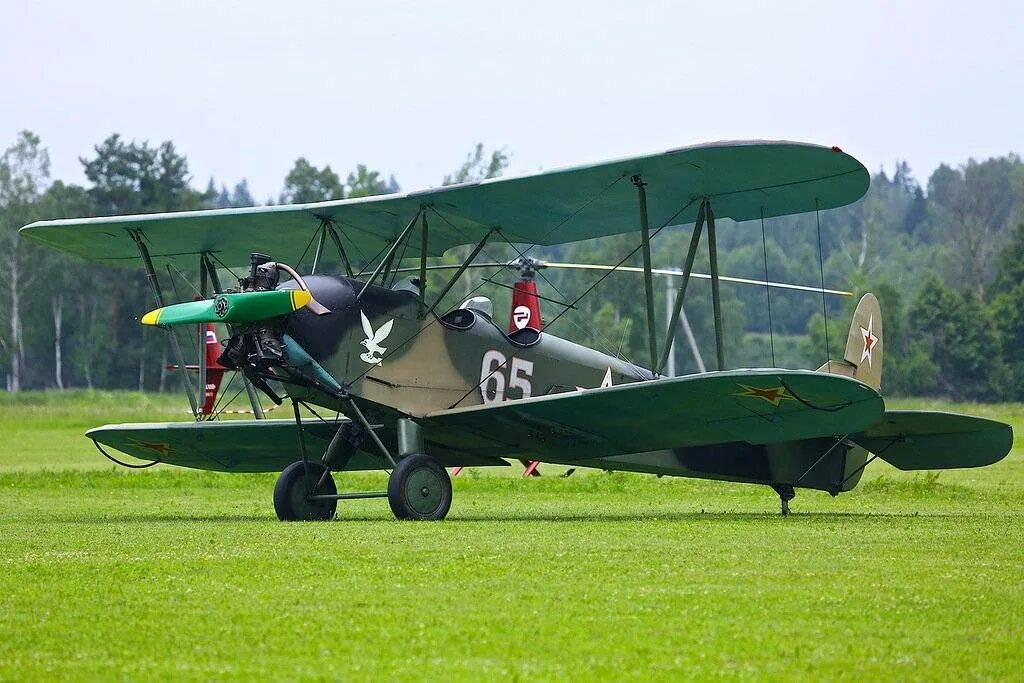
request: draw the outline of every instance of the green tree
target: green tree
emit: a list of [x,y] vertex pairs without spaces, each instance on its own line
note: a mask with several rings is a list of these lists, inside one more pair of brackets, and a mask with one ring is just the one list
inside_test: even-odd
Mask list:
[[469,153],[461,166],[454,172],[445,176],[442,185],[449,185],[481,180],[500,176],[507,167],[509,162],[508,154],[504,149],[492,150],[490,154],[486,153],[483,143],[478,143],[473,151]]
[[28,131],[22,131],[14,144],[0,156],[0,284],[4,289],[3,311],[8,323],[0,334],[0,344],[7,370],[6,383],[8,391],[17,391],[22,388],[26,359],[24,317],[26,293],[40,273],[35,263],[39,250],[17,238],[21,226],[38,218],[37,203],[49,180],[50,159],[47,151],[41,146],[39,137]]
[[992,298],[989,308],[991,317],[999,333],[1001,353],[1008,370],[1009,378],[1008,384],[1010,397],[1016,400],[1024,400],[1024,220],[1014,227],[1007,245],[998,257],[998,272],[990,291]]
[[929,182],[930,218],[934,232],[940,235],[951,247],[950,253],[966,285],[981,302],[985,296],[985,289],[992,276],[994,258],[1007,237],[1008,229],[1019,218],[1023,192],[1024,164],[1015,154],[978,162],[972,159],[956,171],[942,164],[933,174]]
[[96,156],[92,159],[80,158],[85,174],[91,185],[88,191],[99,214],[108,215],[185,210],[202,208],[210,197],[193,189],[189,184],[190,180],[187,160],[176,152],[174,144],[167,140],[154,149],[146,143],[124,142],[116,133],[94,148]]
[[910,336],[927,351],[936,371],[936,387],[941,392],[959,400],[999,400],[1005,396],[1005,376],[1000,353],[998,336],[988,317],[988,312],[970,288],[958,294],[933,276],[926,283],[909,309]]
[[339,177],[328,164],[322,170],[311,164],[304,157],[300,157],[286,176],[283,191],[280,198],[280,204],[301,204],[345,198],[345,189]]
[[[78,322],[74,313],[74,304],[77,299],[90,296],[90,288],[86,284],[95,269],[79,259],[51,249],[42,249],[37,252],[36,267],[46,274],[29,292],[30,305],[35,312],[34,325],[30,326],[30,346],[38,351],[34,364],[41,370],[45,367],[52,370],[53,384],[63,390],[69,381],[69,373],[67,348],[75,349],[82,341],[77,334],[68,334],[67,330],[77,330]],[[50,219],[88,216],[92,211],[91,200],[83,187],[55,180],[38,201],[38,215]],[[42,350],[52,343],[52,366],[43,362]],[[50,326],[43,323],[45,311],[50,313]],[[40,372],[35,375],[41,379],[44,375]]]
[[382,179],[380,171],[369,171],[365,164],[358,164],[355,170],[348,175],[346,182],[347,196],[353,198],[394,193],[400,190],[399,186],[393,175],[386,180]]
[[208,202],[208,208],[216,209],[248,207],[255,206],[256,204],[249,190],[247,180],[243,179],[235,185],[233,191],[229,191],[225,184],[221,184],[219,191],[212,176],[208,183],[205,195],[210,198]]

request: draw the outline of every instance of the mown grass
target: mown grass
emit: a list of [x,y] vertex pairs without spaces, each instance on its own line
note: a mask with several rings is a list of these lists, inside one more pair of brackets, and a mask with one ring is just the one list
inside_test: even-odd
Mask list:
[[[1024,458],[1019,450],[990,469],[904,474],[882,463],[870,466],[864,485],[840,498],[800,491],[789,519],[777,516],[777,501],[768,488],[622,474],[523,479],[504,473],[458,477],[451,517],[440,524],[399,523],[380,500],[346,502],[334,523],[277,523],[270,502],[274,476],[201,473],[158,467],[137,473],[113,469],[80,435],[90,425],[134,419],[180,419],[180,401],[130,395],[44,396],[0,402],[0,679],[180,678],[643,679],[710,678],[1015,679],[1024,663],[1024,531]],[[1024,407],[956,407],[1022,424]],[[343,487],[382,488],[384,475],[347,475]]]

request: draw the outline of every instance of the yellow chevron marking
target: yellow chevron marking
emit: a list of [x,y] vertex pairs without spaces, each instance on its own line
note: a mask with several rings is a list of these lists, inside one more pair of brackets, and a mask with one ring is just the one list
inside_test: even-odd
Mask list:
[[294,311],[306,306],[312,299],[312,295],[308,292],[304,290],[291,290],[290,293],[292,310]]
[[158,308],[147,313],[141,318],[140,322],[145,325],[158,325],[161,316],[164,310],[163,308]]

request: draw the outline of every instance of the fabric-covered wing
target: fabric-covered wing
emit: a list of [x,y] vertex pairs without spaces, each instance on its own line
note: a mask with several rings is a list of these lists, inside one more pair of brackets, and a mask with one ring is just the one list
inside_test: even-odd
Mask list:
[[[106,425],[89,430],[86,435],[101,444],[144,460],[158,460],[162,463],[198,469],[228,472],[280,472],[289,464],[301,459],[295,422],[291,420],[232,420],[174,423],[145,423]],[[328,423],[309,421],[303,427],[310,459],[321,457],[337,427]],[[503,460],[450,453],[442,449],[432,454],[445,466],[508,466]],[[379,454],[356,451],[344,470],[366,470],[383,469],[387,464]]]
[[967,468],[990,465],[1004,458],[1013,446],[1013,433],[1010,425],[978,417],[931,411],[886,411],[883,420],[864,432],[851,437],[855,442],[901,470],[921,470]]
[[481,455],[530,456],[535,459],[563,462],[682,447],[741,442],[764,444],[843,435],[868,429],[882,418],[885,404],[875,390],[851,378],[808,371],[738,370],[623,385],[432,413],[421,420],[427,440],[461,451]]
[[[207,250],[228,266],[247,264],[250,251],[262,251],[290,264],[298,261],[324,218],[333,222],[352,261],[364,263],[397,237],[422,206],[428,206],[428,252],[438,256],[451,247],[479,241],[491,228],[500,228],[510,241],[549,245],[632,231],[638,228],[637,192],[630,178],[639,174],[646,186],[651,227],[694,222],[701,197],[709,197],[716,216],[744,220],[828,209],[855,202],[866,192],[870,178],[859,161],[835,148],[800,143],[752,141],[712,143],[627,159],[510,178],[495,179],[416,192],[309,204],[36,222],[22,229],[23,236],[86,258],[136,265],[137,249],[127,230],[140,230],[155,261],[195,267],[197,254]],[[420,240],[412,239],[405,254],[408,258],[419,254]]]

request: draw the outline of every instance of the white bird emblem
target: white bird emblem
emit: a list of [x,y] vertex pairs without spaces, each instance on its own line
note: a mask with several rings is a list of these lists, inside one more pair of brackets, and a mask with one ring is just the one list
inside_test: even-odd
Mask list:
[[380,342],[384,341],[390,334],[394,323],[394,319],[390,320],[382,325],[378,330],[374,331],[368,318],[361,310],[360,313],[362,328],[366,338],[359,343],[367,349],[367,352],[360,355],[360,359],[367,363],[372,364],[381,365],[382,357],[387,349],[381,346]]

